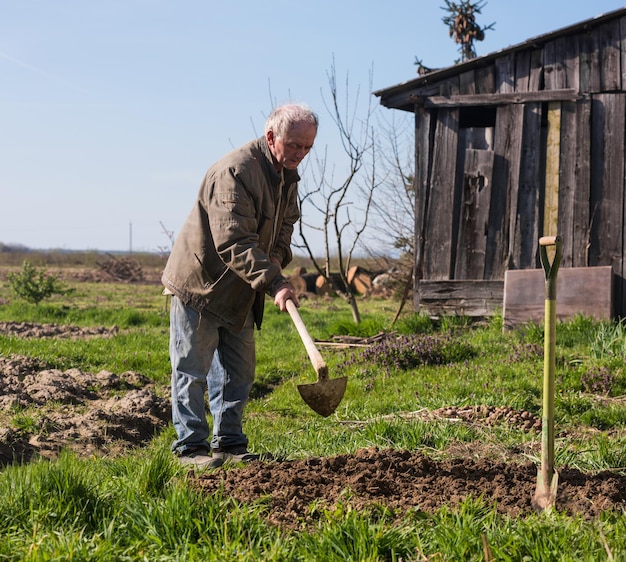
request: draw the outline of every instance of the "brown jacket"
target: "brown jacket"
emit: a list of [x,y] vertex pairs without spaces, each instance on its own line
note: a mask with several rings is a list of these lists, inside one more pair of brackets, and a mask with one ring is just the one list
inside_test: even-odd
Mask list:
[[294,224],[298,219],[297,183],[300,178],[297,171],[284,170],[284,182],[273,166],[271,154],[264,136],[229,153],[209,168],[201,185],[197,200],[177,237],[162,276],[165,289],[202,314],[209,313],[234,331],[240,331],[249,312],[254,304],[256,326],[260,329],[265,294],[273,295],[279,287],[287,281],[278,265],[270,261],[270,257],[277,257],[283,269],[292,259],[290,244]]

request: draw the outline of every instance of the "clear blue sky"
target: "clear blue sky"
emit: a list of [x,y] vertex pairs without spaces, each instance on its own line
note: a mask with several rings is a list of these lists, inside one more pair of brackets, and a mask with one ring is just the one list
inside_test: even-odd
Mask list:
[[[38,248],[117,250],[153,251],[170,245],[160,223],[176,234],[192,205],[206,168],[224,153],[260,134],[273,102],[304,101],[321,115],[321,127],[315,148],[332,147],[338,135],[322,104],[320,92],[328,87],[327,74],[334,58],[339,82],[349,73],[351,84],[369,90],[369,71],[373,70],[373,90],[389,87],[415,78],[415,56],[431,67],[451,66],[459,55],[442,21],[444,0],[345,0],[304,2],[300,0],[179,0],[0,0],[0,242]],[[486,40],[475,45],[480,56],[624,6],[620,2],[605,0],[488,0],[478,21],[483,26],[495,21],[495,30],[487,32]]]

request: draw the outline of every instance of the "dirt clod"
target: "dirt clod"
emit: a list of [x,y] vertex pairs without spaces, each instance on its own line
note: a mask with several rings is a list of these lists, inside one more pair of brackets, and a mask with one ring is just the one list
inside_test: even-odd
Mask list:
[[49,458],[55,458],[63,448],[68,449],[80,456],[116,454],[145,443],[171,420],[171,404],[147,377],[132,371],[116,374],[104,370],[97,373],[88,373],[75,368],[66,370],[42,368],[41,364],[24,357],[0,357],[0,409],[3,419],[0,435],[0,466],[17,462],[26,462],[36,454]]

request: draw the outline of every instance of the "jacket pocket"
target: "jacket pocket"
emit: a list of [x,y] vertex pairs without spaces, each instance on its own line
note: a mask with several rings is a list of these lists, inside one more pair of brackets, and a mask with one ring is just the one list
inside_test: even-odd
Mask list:
[[252,289],[250,285],[238,276],[231,269],[226,268],[215,282],[205,286],[205,303],[208,310],[228,325],[235,326],[239,329],[243,324],[248,313],[253,304],[256,292]]
[[230,270],[225,266],[223,269],[214,276],[210,275],[205,269],[205,276],[207,280],[204,286],[210,290],[217,286],[222,286],[225,284],[224,280],[227,276]]

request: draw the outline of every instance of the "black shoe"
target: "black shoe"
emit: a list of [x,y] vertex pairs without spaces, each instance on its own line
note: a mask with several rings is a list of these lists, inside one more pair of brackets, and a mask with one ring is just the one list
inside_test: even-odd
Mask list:
[[248,452],[246,446],[241,445],[232,447],[216,448],[212,448],[212,456],[210,464],[210,468],[216,468],[223,465],[227,462],[234,464],[255,462],[261,459],[261,455]]
[[211,461],[213,460],[209,451],[203,447],[198,447],[198,448],[187,450],[180,454],[178,460],[181,465],[189,466],[200,469],[210,468]]

